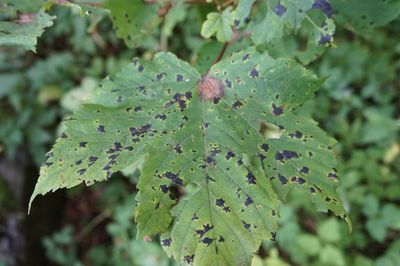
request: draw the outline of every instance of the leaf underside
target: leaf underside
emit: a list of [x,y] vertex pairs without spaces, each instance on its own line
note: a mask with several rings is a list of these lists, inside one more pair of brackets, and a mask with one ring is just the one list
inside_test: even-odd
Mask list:
[[[64,123],[66,130],[57,141],[43,167],[31,201],[38,195],[61,188],[76,186],[84,181],[88,184],[107,179],[116,171],[120,171],[145,157],[138,186],[139,192],[137,217],[139,237],[163,233],[161,243],[169,254],[179,261],[199,265],[250,265],[252,255],[264,239],[274,239],[279,219],[278,208],[291,187],[307,190],[320,211],[332,210],[338,216],[345,217],[345,212],[335,192],[336,186],[335,158],[330,148],[336,143],[322,131],[313,120],[295,115],[292,110],[312,98],[322,82],[298,64],[289,60],[276,60],[250,49],[232,55],[212,67],[204,78],[196,70],[170,53],[157,53],[152,62],[136,59],[113,78],[106,79],[97,89],[88,104],[84,105]],[[212,100],[202,100],[199,91],[210,76],[224,92]],[[183,195],[179,200],[173,191],[178,191]]]

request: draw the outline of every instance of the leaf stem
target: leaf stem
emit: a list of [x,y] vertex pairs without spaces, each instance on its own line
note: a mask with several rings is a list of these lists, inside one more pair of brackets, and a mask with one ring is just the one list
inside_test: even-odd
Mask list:
[[109,210],[105,210],[92,219],[76,236],[74,239],[76,242],[80,242],[83,238],[83,237],[89,233],[98,225],[110,216],[111,214]]
[[229,42],[225,42],[220,52],[217,57],[213,63],[213,65],[214,65],[219,62],[222,58],[229,44]]

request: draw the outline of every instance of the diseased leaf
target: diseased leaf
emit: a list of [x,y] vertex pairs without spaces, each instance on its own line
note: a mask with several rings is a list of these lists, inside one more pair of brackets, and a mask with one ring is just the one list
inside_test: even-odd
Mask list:
[[347,26],[351,26],[355,30],[365,30],[369,28],[377,27],[385,25],[396,18],[400,15],[400,1],[396,0],[375,1],[355,0],[337,0],[332,2],[332,6],[338,14],[337,19],[339,22],[343,23]]
[[252,38],[255,44],[258,45],[264,44],[269,45],[282,39],[286,32],[298,32],[299,29],[303,27],[309,27],[309,34],[316,44],[323,45],[332,43],[335,30],[335,26],[332,19],[333,11],[328,1],[324,0],[284,0],[280,1],[273,1],[269,2],[266,15],[261,22],[255,25],[252,34]]
[[249,17],[251,10],[252,7],[255,1],[256,0],[239,0],[238,5],[235,11],[235,15],[234,24],[235,28],[240,28],[250,22]]
[[21,46],[27,50],[35,51],[36,49],[37,38],[41,36],[45,28],[49,27],[53,25],[53,20],[56,18],[47,14],[43,11],[38,12],[40,13],[34,14],[28,14],[24,15],[23,21],[17,22],[12,22],[0,21],[0,46]]
[[216,35],[217,40],[221,42],[226,42],[231,40],[233,33],[232,27],[234,24],[234,12],[232,12],[232,8],[228,6],[222,13],[212,12],[208,13],[207,20],[203,23],[201,31],[201,35],[205,38],[209,38],[214,35]]
[[264,44],[268,44],[281,38],[282,38],[283,34],[283,28],[284,24],[283,23],[282,18],[273,12],[268,12],[267,16],[264,19],[261,23],[256,25],[252,33],[252,38],[255,44],[257,45]]
[[337,176],[334,168],[336,160],[330,148],[335,142],[322,131],[313,120],[294,115],[292,110],[312,98],[322,81],[293,61],[287,60],[277,60],[249,49],[234,54],[211,67],[207,74],[201,77],[196,70],[170,53],[157,53],[152,62],[136,59],[115,77],[105,80],[95,92],[88,104],[83,106],[68,120],[64,122],[66,130],[57,141],[40,173],[31,201],[38,195],[64,187],[71,187],[84,182],[88,184],[109,178],[113,172],[120,171],[145,158],[139,182],[137,217],[139,237],[163,233],[161,243],[168,253],[181,262],[197,265],[250,265],[252,256],[264,239],[275,239],[281,202],[291,187],[307,190],[319,209],[324,211],[329,210],[344,218],[345,212],[335,192]]
[[155,33],[159,24],[160,24],[161,20],[157,13],[159,7],[159,3],[146,3],[141,0],[106,0],[105,7],[109,9],[111,13],[111,19],[118,36],[123,39],[128,47],[135,48],[141,46],[151,47],[155,45],[151,37],[151,35]]

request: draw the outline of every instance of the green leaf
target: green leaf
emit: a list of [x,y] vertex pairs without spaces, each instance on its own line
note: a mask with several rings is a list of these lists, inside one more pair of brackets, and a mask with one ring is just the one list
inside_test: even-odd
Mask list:
[[365,110],[364,114],[367,120],[363,127],[361,139],[361,143],[374,143],[387,140],[388,139],[394,139],[400,131],[400,121],[396,121],[387,114],[376,108],[370,108]]
[[321,249],[321,243],[318,237],[315,236],[310,234],[301,234],[301,235],[296,238],[295,237],[298,247],[298,249],[296,247],[296,252],[300,251],[299,250],[300,249],[302,253],[304,253],[310,256],[317,256]]
[[145,3],[141,0],[107,0],[105,3],[105,8],[109,9],[111,13],[110,16],[117,34],[117,36],[123,39],[128,47],[133,48],[140,46],[150,47],[154,46],[154,41],[151,36],[156,32],[157,28],[162,19],[158,16],[157,12],[159,8],[159,3]]
[[216,35],[217,40],[221,42],[226,42],[232,40],[233,32],[232,27],[234,23],[234,12],[232,12],[232,8],[228,6],[222,13],[212,12],[207,15],[207,20],[203,23],[201,31],[201,35],[205,38],[209,38],[214,35]]
[[346,264],[345,259],[341,250],[340,250],[336,247],[329,245],[323,248],[320,254],[320,259],[321,265],[338,266],[345,266]]
[[268,12],[267,15],[263,21],[259,24],[255,26],[253,31],[252,34],[252,38],[255,44],[258,45],[265,44],[269,44],[283,37],[283,29],[284,25],[281,17],[280,17],[273,12]]
[[43,0],[4,0],[0,2],[0,7],[3,5],[5,9],[11,10],[23,13],[35,13],[39,11],[42,7],[45,1]]
[[235,11],[235,17],[234,22],[235,28],[241,28],[249,22],[249,15],[251,11],[251,9],[253,5],[256,0],[239,0],[238,5]]
[[328,45],[332,43],[335,30],[335,25],[330,17],[332,16],[332,11],[329,3],[323,8],[318,5],[317,1],[309,0],[284,0],[280,1],[272,1],[268,3],[268,10],[264,19],[253,27],[252,38],[256,45],[262,45],[260,44],[270,45],[278,42],[288,32],[293,32],[298,33],[299,29],[306,29],[310,38],[318,45]]
[[372,237],[374,239],[380,242],[382,242],[385,240],[387,232],[388,227],[382,219],[378,218],[371,218],[367,220],[366,227],[369,233]]
[[[49,154],[47,162],[42,168],[31,201],[38,195],[61,188],[75,186],[83,182],[89,184],[109,178],[113,172],[121,171],[145,157],[139,182],[137,217],[139,238],[163,232],[161,242],[167,252],[181,262],[209,265],[249,265],[253,254],[264,239],[274,239],[278,224],[278,212],[281,201],[292,187],[306,190],[322,210],[330,209],[339,216],[345,216],[344,210],[335,192],[336,184],[336,175],[333,167],[336,160],[329,147],[335,143],[310,119],[294,115],[292,110],[312,98],[321,83],[315,76],[293,61],[289,60],[277,60],[249,49],[234,54],[212,66],[207,75],[201,77],[196,70],[170,53],[158,53],[151,62],[137,59],[113,78],[106,79],[94,93],[89,104],[83,106],[64,122],[66,129]],[[268,128],[273,124],[279,131],[273,140],[264,127]]]
[[367,217],[372,218],[377,216],[380,208],[378,199],[372,194],[368,194],[364,199],[364,205],[362,209],[362,211]]
[[327,242],[337,242],[340,240],[341,234],[338,221],[336,219],[332,218],[325,221],[319,226],[318,230],[318,234],[322,240],[326,241]]
[[375,1],[354,0],[338,0],[334,1],[331,1],[333,7],[338,15],[336,20],[346,26],[352,27],[355,31],[360,30],[365,30],[370,28],[383,26],[387,24],[396,18],[400,15],[400,2],[397,0]]
[[162,31],[165,36],[169,37],[172,35],[174,27],[180,22],[182,22],[185,18],[187,14],[186,9],[186,7],[184,3],[184,0],[174,0],[176,1],[168,12],[165,18],[165,21],[163,25]]
[[45,28],[49,27],[53,25],[53,20],[56,18],[47,14],[43,11],[38,12],[40,13],[35,14],[33,18],[29,18],[33,21],[20,23],[14,22],[6,22],[4,21],[0,22],[0,46],[21,46],[27,50],[36,51],[37,38],[41,36]]

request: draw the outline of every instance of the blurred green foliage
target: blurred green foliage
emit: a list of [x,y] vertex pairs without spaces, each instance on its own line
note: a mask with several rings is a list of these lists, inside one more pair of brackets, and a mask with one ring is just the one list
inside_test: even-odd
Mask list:
[[[283,266],[290,265],[340,266],[344,265],[365,266],[400,266],[400,85],[400,71],[399,18],[386,25],[398,15],[394,9],[385,19],[375,16],[374,10],[366,9],[366,19],[349,20],[360,1],[354,1],[356,6],[334,18],[337,24],[335,39],[336,48],[322,48],[304,39],[303,29],[299,30],[297,38],[290,35],[278,42],[259,49],[267,49],[274,57],[292,57],[312,69],[321,77],[326,77],[326,81],[314,100],[297,111],[311,116],[318,120],[321,126],[339,141],[336,148],[340,161],[338,170],[340,178],[339,192],[353,224],[353,233],[349,233],[346,224],[330,215],[317,214],[306,196],[300,192],[290,193],[288,205],[281,210],[281,226],[275,242],[265,242],[258,256],[253,258],[253,265]],[[170,22],[164,24],[159,45],[157,31],[147,36],[145,48],[129,49],[117,37],[107,16],[81,16],[78,10],[65,7],[53,7],[49,14],[57,16],[53,27],[49,28],[39,40],[36,54],[17,48],[3,48],[0,52],[0,157],[12,159],[19,153],[28,153],[36,167],[43,162],[45,153],[58,134],[58,123],[81,103],[100,79],[115,72],[135,55],[150,58],[156,48],[167,48],[181,57],[194,63],[199,70],[206,70],[219,52],[223,45],[201,39],[199,33],[210,9],[210,5],[200,5],[189,9],[180,5]],[[135,239],[134,213],[134,189],[129,190],[126,183],[135,184],[135,175],[130,175],[129,181],[121,177],[113,178],[109,183],[92,186],[90,190],[103,192],[98,203],[106,222],[105,231],[109,238],[105,243],[93,245],[83,251],[80,239],[92,234],[90,230],[82,232],[67,224],[58,232],[44,238],[43,243],[48,259],[59,265],[173,265],[156,241],[147,242]],[[6,184],[0,181],[0,216],[15,208]],[[241,38],[227,49],[233,51],[249,45],[249,39]],[[69,191],[69,199],[81,196],[81,189]],[[344,0],[339,0],[334,8],[344,10]],[[96,216],[83,219],[89,227]],[[32,0],[32,6],[19,7],[29,10],[36,8]],[[371,21],[379,28],[365,27]],[[127,33],[120,33],[128,40]]]

